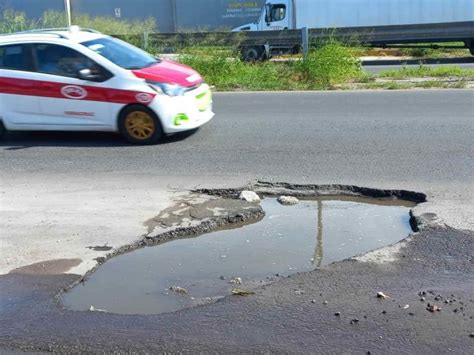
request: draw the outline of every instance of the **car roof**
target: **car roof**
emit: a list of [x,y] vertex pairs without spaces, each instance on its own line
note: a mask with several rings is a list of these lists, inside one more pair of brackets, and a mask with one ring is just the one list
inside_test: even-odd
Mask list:
[[39,40],[63,40],[67,42],[81,43],[87,41],[103,38],[108,36],[91,29],[87,29],[76,26],[72,26],[68,28],[41,29],[19,32],[10,34],[0,35],[0,44],[4,43],[21,42],[27,42]]

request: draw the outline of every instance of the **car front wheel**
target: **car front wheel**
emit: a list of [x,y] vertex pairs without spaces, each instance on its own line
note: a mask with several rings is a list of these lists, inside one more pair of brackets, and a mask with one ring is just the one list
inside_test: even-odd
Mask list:
[[163,135],[163,132],[160,121],[155,113],[146,107],[139,105],[133,105],[124,109],[121,113],[119,119],[119,131],[130,143],[137,144],[148,145],[157,143]]

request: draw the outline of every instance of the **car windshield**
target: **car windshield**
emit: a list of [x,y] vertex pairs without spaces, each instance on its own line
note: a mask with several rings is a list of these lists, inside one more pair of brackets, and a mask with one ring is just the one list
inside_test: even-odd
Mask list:
[[148,53],[140,49],[122,41],[114,38],[102,38],[85,42],[81,44],[111,61],[112,62],[117,65],[128,70],[145,68],[160,62],[159,60]]

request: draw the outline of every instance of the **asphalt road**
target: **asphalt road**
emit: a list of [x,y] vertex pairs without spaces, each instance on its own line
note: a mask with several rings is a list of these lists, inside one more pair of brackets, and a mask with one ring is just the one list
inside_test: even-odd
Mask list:
[[372,184],[376,183],[425,182],[450,183],[471,181],[473,172],[473,143],[474,91],[431,90],[433,91],[273,93],[224,93],[215,95],[215,119],[195,133],[175,136],[166,139],[162,144],[154,146],[130,146],[115,134],[75,133],[11,133],[0,142],[0,163],[4,173],[61,173],[88,176],[98,173],[137,174],[176,177],[192,177],[196,183],[221,182],[221,177],[283,180],[295,182],[351,183]]
[[[0,209],[6,222],[1,246],[31,261],[40,253],[39,261],[55,259],[61,272],[44,274],[44,263],[35,264],[40,273],[14,272],[0,276],[0,352],[12,348],[28,351],[52,351],[65,353],[158,352],[248,352],[391,353],[472,353],[474,305],[474,234],[472,225],[474,156],[473,139],[474,91],[460,90],[321,92],[305,93],[224,93],[215,95],[216,118],[196,132],[167,138],[161,145],[141,147],[128,145],[114,134],[70,133],[9,133],[0,144]],[[142,230],[146,215],[154,216],[168,204],[182,201],[183,196],[169,195],[169,191],[178,188],[242,186],[255,179],[300,183],[343,184],[419,191],[427,194],[429,202],[415,208],[417,213],[434,212],[452,228],[437,224],[412,237],[410,241],[386,252],[394,261],[378,263],[347,260],[313,272],[294,275],[257,290],[252,297],[227,297],[215,304],[171,314],[143,316],[126,316],[96,312],[73,312],[59,308],[55,297],[58,291],[81,279],[67,265],[78,265],[77,257],[90,258],[86,246],[125,243],[124,235]],[[441,305],[442,312],[427,311],[427,302]],[[390,294],[391,300],[379,300],[375,295],[380,291]],[[425,302],[420,300],[419,292],[426,292]]]

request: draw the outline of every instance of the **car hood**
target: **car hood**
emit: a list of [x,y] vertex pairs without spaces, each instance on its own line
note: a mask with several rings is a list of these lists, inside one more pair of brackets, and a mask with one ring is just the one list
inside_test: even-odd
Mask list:
[[147,80],[168,84],[177,84],[186,87],[193,87],[203,82],[202,77],[196,71],[189,67],[169,60],[161,60],[160,62],[152,66],[136,70],[132,70],[135,76]]

